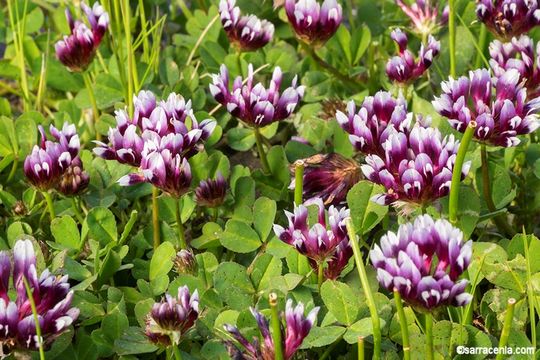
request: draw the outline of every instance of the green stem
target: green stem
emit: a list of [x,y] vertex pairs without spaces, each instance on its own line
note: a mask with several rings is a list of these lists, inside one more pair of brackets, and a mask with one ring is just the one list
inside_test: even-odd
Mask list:
[[179,197],[181,198],[176,199],[176,205],[175,212],[178,231],[178,237],[180,249],[186,249],[188,248],[185,237],[185,231],[181,217],[181,199],[183,198]]
[[271,321],[272,337],[274,345],[275,360],[284,360],[284,354],[282,341],[281,336],[281,323],[277,306],[277,293],[270,293],[269,298],[269,303],[271,307]]
[[134,61],[131,38],[131,25],[130,21],[131,15],[129,0],[125,0],[121,2],[122,8],[123,23],[124,27],[125,40],[126,40],[128,76],[127,75],[128,93],[128,104],[129,114],[132,115],[133,113],[133,104],[134,84],[136,84],[136,70],[134,65]]
[[449,43],[450,65],[450,75],[455,78],[456,74],[456,70],[455,47],[455,10],[456,12],[454,0],[448,0],[449,12],[448,26],[449,30]]
[[71,198],[72,208],[75,214],[75,216],[81,225],[84,221],[84,219],[79,209],[79,207],[77,201],[75,197],[73,197]]
[[240,50],[238,50],[236,54],[236,58],[238,70],[239,76],[241,76],[243,75],[242,66],[241,56],[242,54]]
[[[511,329],[513,320],[514,309],[516,301],[513,297],[508,300],[506,313],[503,327],[498,345],[499,349],[506,346],[507,344]],[[504,358],[503,352],[499,352],[496,357],[496,360],[500,360]]]
[[264,173],[268,175],[271,173],[269,164],[264,150],[263,143],[262,135],[258,127],[253,127],[257,147],[261,163],[261,166]]
[[303,186],[304,168],[305,164],[303,160],[298,160],[294,163],[295,167],[295,177],[294,198],[294,202],[296,206],[299,206],[303,201]]
[[457,221],[458,208],[459,198],[459,191],[461,180],[463,163],[470,143],[472,139],[476,126],[477,125],[475,121],[471,121],[468,126],[463,136],[456,158],[454,165],[452,176],[449,199],[449,216],[450,220],[454,225]]
[[321,289],[324,279],[324,261],[323,261],[319,263],[318,264],[318,277],[317,275],[318,283],[318,288],[320,294]]
[[83,79],[88,92],[89,99],[91,104],[93,115],[93,121],[92,125],[91,130],[96,136],[97,140],[100,140],[101,134],[97,130],[97,125],[99,121],[99,112],[96,100],[95,95],[89,73],[87,71],[83,71],[82,74]]
[[172,352],[174,355],[175,360],[182,360],[182,357],[179,349],[177,344],[174,343],[173,338],[174,337],[170,336],[171,345],[170,348],[172,351]]
[[33,315],[36,331],[38,345],[39,349],[39,356],[41,360],[45,360],[45,355],[43,345],[43,339],[41,335],[41,330],[37,311],[32,291],[28,282],[24,274],[22,278],[24,284]]
[[358,339],[357,348],[358,346],[358,360],[364,360],[365,356],[364,345],[364,337],[360,336]]
[[397,312],[401,330],[402,335],[403,355],[403,360],[410,360],[410,348],[409,335],[406,316],[403,309],[403,305],[401,297],[397,289],[394,289],[394,296]]
[[[485,144],[481,144],[481,158],[482,184],[484,199],[488,208],[489,212],[493,212],[497,211],[497,209],[492,198],[491,191],[491,187],[489,171],[489,167],[488,156]],[[506,220],[506,216],[504,214],[500,214],[493,217],[493,221],[501,233],[511,237],[515,236],[515,231],[511,227]]]
[[155,187],[153,187],[152,192],[152,212],[153,234],[153,246],[155,250],[160,244],[160,232],[159,215],[159,211],[158,200],[159,190]]
[[374,346],[373,359],[378,360],[381,358],[381,344],[382,338],[380,326],[380,321],[373,295],[370,287],[365,267],[361,255],[357,240],[356,232],[351,218],[347,218],[345,221],[350,243],[352,247],[356,265],[362,286],[370,313],[372,322]]
[[425,314],[425,323],[426,351],[426,356],[428,360],[432,360],[434,359],[433,340],[433,319],[432,314],[428,312],[428,313]]
[[50,215],[51,220],[55,218],[56,216],[52,199],[51,195],[47,191],[43,191],[42,194],[47,204],[48,211]]

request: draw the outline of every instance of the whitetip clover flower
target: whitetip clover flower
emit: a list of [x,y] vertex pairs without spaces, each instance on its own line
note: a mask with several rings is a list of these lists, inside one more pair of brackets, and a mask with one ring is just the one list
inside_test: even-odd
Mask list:
[[317,0],[285,0],[285,9],[288,19],[297,35],[302,41],[316,46],[320,46],[327,42],[336,32],[342,21],[342,6],[335,0],[324,0],[321,6]]
[[398,28],[391,32],[392,39],[399,45],[399,55],[389,59],[386,65],[386,72],[390,80],[400,83],[409,83],[421,77],[427,70],[431,66],[434,59],[440,53],[440,42],[436,40],[433,36],[429,35],[427,44],[422,44],[419,53],[418,59],[416,59],[411,51],[407,49],[408,41],[407,35]]
[[[70,290],[67,276],[58,277],[52,274],[46,268],[38,278],[36,267],[36,257],[32,242],[28,240],[20,240],[15,243],[12,260],[6,251],[0,252],[0,340],[4,350],[9,352],[30,350],[35,351],[39,349],[39,343],[42,342],[45,349],[49,348],[58,336],[64,332],[79,317],[79,309],[71,307],[74,292]],[[25,278],[31,290],[37,313],[41,334],[41,339],[37,335],[34,317],[23,278]],[[15,293],[9,290],[11,274]]]
[[261,48],[271,41],[274,31],[274,25],[266,20],[261,20],[254,15],[241,16],[240,8],[235,5],[237,0],[221,0],[219,4],[219,11],[221,20],[223,27],[226,32],[230,42],[237,48],[242,51],[252,51]]
[[160,302],[154,304],[150,312],[146,318],[146,325],[145,334],[153,343],[167,347],[171,345],[178,345],[182,337],[188,330],[192,328],[199,315],[199,297],[196,289],[191,295],[187,286],[183,286],[178,289],[178,293],[176,297],[166,294],[164,299]]
[[526,33],[533,28],[540,25],[540,11],[537,0],[477,0],[476,12],[478,19],[484,23],[490,31],[500,38],[508,40],[515,36],[518,36]]
[[195,189],[196,201],[198,205],[213,208],[220,206],[224,201],[228,185],[227,182],[221,173],[222,172],[218,172],[216,179],[211,179],[201,180],[198,187]]
[[192,178],[191,169],[186,157],[182,156],[183,149],[183,136],[180,134],[171,134],[161,137],[154,132],[147,132],[148,137],[145,140],[141,162],[139,168],[139,172],[126,175],[119,179],[118,182],[121,186],[129,186],[145,182],[150,183],[174,198],[179,198],[189,191]]
[[488,70],[482,69],[471,71],[468,77],[463,76],[456,80],[452,78],[441,84],[444,93],[433,101],[433,105],[437,112],[449,119],[450,124],[458,131],[464,132],[470,122],[475,120],[477,125],[474,135],[477,140],[491,145],[507,147],[517,146],[520,142],[518,135],[528,134],[536,130],[540,125],[536,114],[540,108],[540,97],[527,101],[527,90],[520,82],[520,73],[514,68],[508,70],[498,78],[492,79]]
[[357,113],[354,101],[350,101],[347,106],[347,114],[337,110],[336,118],[341,127],[349,134],[349,140],[356,150],[365,154],[377,154],[382,155],[384,152],[382,145],[390,135],[396,131],[407,132],[412,120],[412,115],[407,113],[407,103],[405,99],[401,94],[396,100],[389,92],[379,91],[373,96],[369,96],[365,98],[360,108]]
[[108,14],[98,2],[95,2],[92,8],[88,7],[85,3],[80,3],[86,15],[91,28],[90,30],[82,21],[74,21],[70,11],[66,7],[66,17],[72,33],[68,36],[64,36],[63,40],[58,41],[55,45],[56,54],[59,60],[72,71],[79,72],[85,70],[92,61],[104,35],[107,30],[109,23],[109,18]]
[[155,142],[157,137],[164,137],[170,134],[178,135],[176,140],[181,142],[181,149],[176,148],[183,157],[190,157],[197,153],[199,145],[211,135],[217,123],[213,120],[208,119],[198,122],[193,114],[191,106],[191,100],[186,101],[180,94],[170,93],[166,100],[157,101],[153,93],[149,91],[142,91],[133,98],[134,108],[134,115],[130,118],[126,110],[117,110],[115,114],[117,126],[109,129],[108,138],[110,144],[94,141],[97,145],[93,150],[95,154],[107,160],[112,160],[138,167],[141,163],[143,150],[147,141]]
[[540,41],[536,45],[536,53],[535,50],[534,41],[529,37],[522,34],[519,38],[515,37],[509,42],[504,43],[498,40],[494,40],[489,47],[490,58],[489,62],[495,78],[503,76],[506,71],[510,69],[516,69],[519,73],[521,78],[520,82],[525,82],[528,98],[532,99],[540,96]]
[[[423,205],[431,202],[449,193],[454,165],[460,142],[455,140],[453,134],[443,138],[439,130],[431,127],[424,127],[417,123],[408,134],[397,132],[390,135],[384,144],[384,156],[368,155],[365,160],[366,164],[361,167],[366,178],[373,182],[384,186],[387,193],[374,196],[372,200],[382,205],[401,205],[408,203]],[[470,167],[470,162],[466,162],[462,169],[462,179],[466,176]]]
[[210,85],[210,92],[217,102],[223,105],[230,114],[252,127],[263,127],[277,121],[283,120],[287,118],[293,113],[304,94],[305,86],[297,86],[297,77],[295,76],[290,87],[280,93],[280,86],[282,82],[282,73],[279,67],[275,67],[268,89],[261,83],[254,84],[254,77],[253,66],[249,63],[248,70],[248,76],[244,81],[240,75],[234,81],[232,89],[229,88],[229,73],[226,65],[221,65],[220,74],[214,74],[212,82]]
[[[237,344],[230,340],[224,341],[231,357],[235,359],[254,360],[274,360],[275,356],[274,342],[270,332],[269,323],[268,319],[254,308],[249,309],[256,320],[262,337],[262,342],[255,337],[251,343],[244,337],[236,327],[228,324],[224,325],[224,329],[236,340]],[[292,359],[294,355],[316,322],[319,307],[313,308],[306,317],[303,303],[299,302],[294,308],[291,298],[286,301],[285,318],[285,328],[281,327],[281,338],[284,355],[285,360]]]
[[464,306],[471,301],[472,295],[464,292],[469,280],[457,280],[467,268],[470,262],[472,254],[472,240],[464,242],[463,233],[459,229],[454,227],[447,221],[442,219],[434,220],[428,215],[421,215],[412,223],[400,225],[397,233],[390,231],[381,238],[380,245],[376,244],[370,254],[371,261],[377,271],[377,277],[381,285],[390,291],[396,289],[407,303],[418,309],[431,310],[442,305]]
[[[41,138],[40,144],[33,147],[32,151],[26,158],[24,162],[24,172],[29,182],[41,191],[46,191],[55,188],[66,195],[70,195],[81,190],[88,181],[88,175],[83,169],[79,156],[80,142],[75,125],[65,122],[61,130],[58,129],[51,124],[50,128],[50,132],[54,140],[48,140],[44,129],[40,124],[38,127]],[[70,192],[65,186],[67,180],[72,181],[73,167],[77,167],[76,171],[79,176],[72,185]]]
[[[345,219],[350,216],[350,210],[344,207],[338,208],[331,205],[326,212],[322,199],[315,198],[295,207],[294,213],[285,211],[289,223],[287,229],[275,223],[273,228],[276,235],[280,240],[292,246],[300,253],[308,257],[310,265],[315,271],[327,261],[328,268],[326,270],[326,274],[327,278],[337,278],[347,263],[352,254],[349,249],[350,245],[345,225]],[[318,221],[310,227],[308,223],[308,205],[316,205],[318,208]]]
[[419,34],[425,36],[434,32],[440,27],[445,25],[448,22],[449,10],[448,4],[441,9],[440,10],[436,4],[432,4],[432,0],[416,0],[411,5],[407,5],[403,0],[395,0],[396,3],[411,20],[414,27],[414,31]]

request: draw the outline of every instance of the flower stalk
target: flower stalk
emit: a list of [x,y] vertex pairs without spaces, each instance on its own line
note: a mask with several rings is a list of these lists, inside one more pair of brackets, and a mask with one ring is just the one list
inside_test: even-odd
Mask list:
[[34,320],[35,327],[37,339],[37,343],[39,348],[39,354],[40,360],[45,360],[45,357],[43,345],[43,339],[41,333],[41,328],[39,322],[38,314],[34,299],[33,293],[28,281],[23,274],[22,278],[27,295],[28,300],[30,304]]
[[450,66],[450,76],[455,78],[456,74],[456,70],[455,47],[455,10],[456,12],[454,0],[448,0],[449,12],[448,24],[449,32],[449,44]]
[[178,231],[178,237],[180,249],[186,249],[188,248],[185,237],[185,231],[181,217],[181,199],[183,198],[179,197],[181,198],[175,199],[176,203],[175,212]]
[[278,298],[276,293],[270,293],[269,298],[269,303],[271,307],[272,314],[271,315],[271,321],[272,337],[274,346],[275,360],[284,360],[283,344],[281,337],[281,325],[278,308],[277,307],[277,302]]
[[160,244],[160,234],[159,213],[158,198],[159,194],[159,190],[155,187],[153,187],[152,190],[152,212],[153,234],[153,243],[154,251]]
[[97,129],[97,125],[99,121],[99,112],[91,80],[88,71],[83,71],[82,74],[83,79],[88,92],[89,99],[91,104],[93,116],[93,122],[91,127],[91,131],[95,134],[97,141],[101,140],[101,135]]
[[353,250],[355,261],[362,286],[367,302],[372,322],[374,346],[373,359],[378,360],[381,358],[381,342],[382,338],[380,326],[380,321],[374,299],[369,284],[366,271],[358,245],[355,229],[351,218],[344,219],[351,245]]
[[462,169],[464,161],[468,148],[473,136],[476,126],[477,125],[475,121],[471,121],[468,126],[465,132],[460,145],[456,158],[452,174],[452,178],[451,183],[449,199],[449,218],[451,223],[454,224],[457,222],[457,218],[459,198],[459,188],[461,183]]
[[[516,298],[509,298],[507,304],[507,308],[503,327],[498,345],[499,349],[505,347],[507,344],[511,329],[513,320],[514,309],[516,302]],[[499,352],[496,357],[496,360],[500,360],[504,358],[503,352]]]
[[394,287],[394,298],[399,321],[401,330],[403,350],[403,360],[410,360],[410,345],[408,328],[407,324],[407,320],[403,309],[403,305],[401,297],[398,290]]
[[55,218],[56,216],[56,214],[54,208],[53,201],[51,195],[48,191],[43,191],[42,194],[45,199],[47,205],[48,211],[50,215],[51,220]]
[[425,314],[425,328],[426,346],[425,348],[426,352],[427,360],[432,360],[434,359],[433,338],[433,318],[431,312],[429,312]]
[[263,145],[263,140],[262,135],[258,127],[254,127],[254,133],[256,141],[256,144],[260,159],[261,165],[263,172],[267,175],[271,174],[270,166],[269,165]]
[[297,160],[294,165],[295,165],[295,174],[294,197],[294,201],[295,205],[299,205],[302,204],[303,200],[303,184],[304,172],[305,164],[303,160]]
[[360,336],[358,339],[357,348],[358,346],[358,360],[364,360],[365,358],[364,339],[364,337]]

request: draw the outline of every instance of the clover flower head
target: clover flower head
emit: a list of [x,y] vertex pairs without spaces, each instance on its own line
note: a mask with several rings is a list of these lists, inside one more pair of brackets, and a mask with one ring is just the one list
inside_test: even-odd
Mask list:
[[488,70],[482,69],[471,71],[468,77],[463,76],[456,80],[452,78],[442,84],[443,94],[434,100],[433,104],[437,112],[448,119],[450,123],[456,130],[464,132],[471,121],[475,121],[477,126],[474,135],[477,140],[491,145],[507,147],[517,146],[520,142],[518,135],[528,134],[536,130],[539,126],[537,115],[540,108],[540,97],[527,101],[527,90],[520,81],[520,72],[512,67],[497,78],[492,79]]
[[443,305],[463,306],[471,302],[472,296],[464,291],[469,281],[465,280],[458,280],[460,276],[467,268],[470,262],[472,254],[472,241],[464,242],[463,233],[444,219],[434,220],[428,214],[417,217],[414,222],[401,225],[396,233],[390,231],[381,238],[380,245],[376,244],[370,254],[371,261],[377,271],[377,277],[381,285],[390,291],[396,289],[407,303],[419,309],[430,310]]
[[223,27],[226,32],[230,42],[241,51],[253,51],[263,47],[270,42],[274,33],[274,25],[270,22],[266,20],[261,20],[254,15],[248,15],[242,16],[239,7],[235,6],[237,0],[221,0],[219,4],[219,11],[221,20]]
[[176,297],[166,294],[164,299],[159,302],[154,304],[150,312],[146,318],[146,327],[145,334],[152,342],[161,345],[168,346],[172,344],[177,345],[182,337],[188,330],[192,328],[199,315],[199,297],[196,289],[191,295],[188,286],[183,286],[178,289],[178,293]]
[[440,53],[440,42],[436,40],[433,36],[429,35],[427,44],[422,44],[419,53],[418,59],[416,59],[411,51],[407,49],[408,40],[407,35],[398,28],[393,31],[391,35],[392,39],[399,45],[399,55],[389,59],[386,65],[386,71],[387,75],[392,81],[400,83],[408,83],[414,81],[423,75],[431,65],[434,59]]
[[210,89],[211,93],[215,100],[224,106],[230,114],[252,127],[263,127],[277,121],[283,120],[287,118],[293,113],[303,96],[305,87],[303,86],[297,86],[297,77],[293,79],[291,86],[280,92],[280,88],[283,76],[280,67],[275,68],[268,88],[261,83],[254,84],[254,73],[251,63],[248,67],[248,77],[244,80],[239,76],[234,81],[232,89],[229,86],[229,73],[226,66],[222,65],[220,69],[220,74],[214,74]]
[[[47,268],[38,276],[36,265],[36,256],[31,240],[20,240],[15,243],[12,260],[6,251],[0,252],[0,339],[5,350],[12,351],[38,350],[40,341],[47,350],[57,338],[78,318],[79,309],[71,307],[74,292],[70,290],[67,276],[58,276],[52,275]],[[35,320],[25,283],[26,281],[31,291],[35,306],[41,334],[41,338],[37,336]],[[12,299],[10,288],[10,276],[13,282],[15,300]]]
[[365,154],[383,154],[384,150],[381,145],[388,139],[389,135],[397,131],[407,132],[412,122],[412,115],[407,112],[407,102],[401,94],[396,100],[389,92],[379,91],[373,96],[369,96],[365,98],[360,108],[357,113],[354,101],[349,102],[347,108],[347,115],[339,110],[336,114],[336,118],[341,127],[349,134],[349,140],[356,150]]
[[533,28],[540,25],[540,11],[537,0],[477,0],[476,12],[478,19],[484,23],[490,31],[500,38],[508,40],[515,36],[518,36],[526,33]]
[[305,42],[317,46],[321,46],[333,36],[342,22],[342,6],[335,0],[324,0],[321,6],[317,0],[285,0],[285,10],[288,18],[295,32],[300,39]]
[[81,5],[90,25],[90,30],[84,22],[73,19],[70,11],[66,7],[66,15],[71,32],[71,35],[66,36],[55,44],[56,55],[61,62],[72,71],[79,72],[85,70],[92,61],[106,31],[109,24],[109,15],[97,1],[92,8],[88,7],[84,2]]

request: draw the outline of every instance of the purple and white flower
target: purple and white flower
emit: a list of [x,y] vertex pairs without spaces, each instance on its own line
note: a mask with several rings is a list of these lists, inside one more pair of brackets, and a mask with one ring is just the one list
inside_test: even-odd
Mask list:
[[188,286],[183,286],[178,289],[177,297],[166,294],[164,299],[159,302],[154,304],[150,312],[146,318],[146,325],[145,334],[153,343],[167,347],[171,345],[178,345],[182,336],[190,329],[192,328],[199,315],[199,297],[196,289],[191,295]]
[[[274,231],[277,237],[284,242],[296,248],[300,253],[317,262],[322,262],[332,255],[336,247],[344,240],[348,239],[347,232],[345,226],[345,220],[350,214],[350,210],[346,208],[342,208],[338,209],[331,205],[328,210],[328,224],[331,229],[327,229],[326,211],[322,200],[319,198],[296,206],[293,213],[285,211],[289,223],[287,229],[277,224],[274,225]],[[316,205],[318,208],[318,221],[310,227],[308,223],[308,205]]]
[[320,46],[327,42],[336,32],[342,21],[342,6],[335,0],[324,0],[321,6],[317,0],[285,0],[285,11],[290,22],[299,39],[309,44],[316,46]]
[[175,198],[179,198],[189,191],[192,178],[191,169],[186,157],[182,155],[184,148],[184,137],[180,134],[175,134],[171,133],[165,136],[161,137],[155,132],[149,131],[144,134],[148,135],[145,139],[141,162],[139,168],[139,172],[126,175],[119,179],[118,182],[121,186],[129,186],[145,182],[150,183],[171,196]]
[[235,6],[237,0],[221,0],[219,4],[219,11],[221,20],[223,27],[226,32],[230,42],[241,51],[252,51],[261,48],[271,41],[274,31],[274,25],[266,20],[261,20],[254,15],[248,15],[242,16],[239,7]]
[[214,74],[212,84],[210,84],[210,91],[215,100],[225,107],[229,113],[250,126],[255,127],[263,127],[277,121],[283,120],[289,117],[295,110],[304,93],[305,86],[297,86],[297,77],[293,79],[291,86],[280,93],[280,86],[282,82],[282,73],[279,67],[275,68],[268,89],[261,83],[254,84],[254,75],[251,63],[248,68],[248,76],[244,81],[240,75],[234,81],[232,89],[229,88],[229,74],[226,66],[222,65],[220,69],[220,74]]
[[377,271],[377,277],[381,285],[389,291],[396,289],[407,303],[417,308],[430,310],[442,305],[464,306],[471,301],[472,295],[464,292],[469,280],[458,280],[460,276],[467,268],[470,262],[472,254],[472,241],[464,242],[463,233],[459,229],[454,227],[447,221],[442,219],[434,220],[428,215],[422,215],[415,219],[414,223],[408,223],[400,226],[397,233],[390,231],[381,238],[380,246],[376,244],[370,254],[371,261]]
[[158,103],[153,93],[149,91],[141,91],[134,99],[134,114],[131,119],[126,110],[116,110],[116,118],[117,126],[108,130],[109,145],[95,140],[96,146],[93,151],[97,155],[108,160],[112,160],[138,167],[141,163],[146,141],[155,141],[156,137],[164,137],[171,134],[177,135],[182,139],[181,148],[178,153],[185,157],[190,157],[197,153],[200,146],[212,133],[216,125],[214,120],[206,119],[199,123],[196,119],[191,108],[191,101],[186,101],[182,96],[172,92],[166,100],[162,100]]
[[495,78],[503,76],[507,70],[516,69],[519,73],[521,78],[520,82],[525,82],[528,98],[533,99],[540,96],[540,41],[536,46],[536,54],[533,40],[525,35],[523,35],[518,38],[514,37],[510,42],[504,43],[498,40],[494,40],[489,46],[489,50],[491,58],[489,62]]
[[56,190],[66,196],[72,196],[77,195],[81,193],[88,187],[90,179],[88,173],[84,171],[82,163],[79,157],[76,157],[61,177],[59,182],[56,188]]
[[484,23],[490,31],[500,38],[508,40],[515,36],[518,36],[526,33],[533,28],[540,25],[540,11],[537,0],[477,0],[476,12],[478,19]]
[[[423,204],[429,203],[449,193],[454,164],[459,146],[459,141],[455,140],[453,134],[443,138],[439,130],[431,127],[424,127],[417,123],[408,134],[400,132],[395,132],[388,137],[383,145],[384,149],[384,155],[368,155],[365,160],[366,164],[361,167],[366,178],[373,182],[384,186],[387,193],[376,195],[372,200],[382,205],[394,204],[401,205],[406,203]],[[470,161],[463,165],[462,174],[463,179],[467,174],[470,166]]]
[[216,179],[212,179],[202,180],[199,185],[195,190],[196,200],[197,204],[201,206],[211,207],[212,208],[220,206],[223,202],[225,198],[227,189],[227,183],[221,172],[218,172]]
[[24,172],[30,183],[40,190],[45,191],[56,187],[61,180],[63,176],[74,162],[82,171],[82,164],[78,158],[80,147],[80,141],[75,126],[66,122],[61,130],[59,130],[51,124],[50,129],[50,133],[56,141],[48,140],[43,127],[40,124],[38,127],[41,137],[40,145],[35,145],[30,153],[26,158],[24,164]]
[[407,102],[401,94],[396,100],[389,92],[379,91],[373,96],[369,96],[365,98],[361,107],[357,113],[354,101],[349,102],[347,108],[347,114],[337,110],[336,118],[341,127],[349,134],[349,140],[356,150],[366,154],[384,154],[384,150],[382,144],[388,139],[389,135],[397,131],[407,132],[412,120],[412,115],[407,113]]
[[412,21],[415,32],[421,35],[426,35],[431,34],[436,31],[439,27],[443,26],[448,22],[449,10],[448,4],[441,9],[435,4],[432,4],[432,0],[416,0],[410,5],[406,4],[403,0],[396,0],[395,2]]
[[443,94],[432,102],[438,113],[448,118],[450,123],[456,130],[464,132],[471,120],[476,122],[475,139],[492,145],[508,147],[517,146],[520,142],[518,135],[528,134],[536,130],[539,126],[537,114],[540,108],[540,97],[527,101],[527,90],[520,82],[520,73],[512,67],[496,79],[492,79],[488,70],[484,69],[471,71],[468,77],[461,77],[456,80],[452,78],[442,84]]
[[[13,249],[13,260],[10,260],[10,255],[5,251],[0,252],[0,338],[4,351],[13,351],[38,350],[41,341],[44,348],[48,349],[59,335],[63,333],[78,317],[80,310],[71,306],[73,293],[70,289],[67,276],[58,277],[52,274],[46,268],[38,278],[36,267],[36,257],[32,242],[28,240],[18,240]],[[25,279],[30,288],[35,305],[42,337],[37,336],[35,319],[25,285]],[[13,281],[14,292],[10,292],[10,276]]]
[[85,70],[92,61],[106,31],[109,24],[109,18],[108,14],[98,2],[95,2],[92,8],[88,7],[85,3],[80,3],[86,15],[91,28],[90,30],[83,22],[74,20],[69,9],[66,8],[66,15],[71,32],[70,36],[64,36],[63,40],[58,41],[55,45],[56,54],[59,60],[72,71],[80,72]]
[[[256,338],[251,342],[246,339],[235,326],[227,324],[223,327],[232,337],[236,342],[230,341],[226,341],[226,345],[228,349],[230,356],[235,359],[254,360],[274,360],[275,353],[274,346],[274,342],[270,332],[269,323],[268,319],[254,308],[250,308],[252,314],[256,320],[262,337],[262,341]],[[281,325],[281,337],[285,360],[292,359],[294,355],[316,322],[319,307],[314,308],[305,316],[304,306],[300,301],[295,308],[290,298],[286,303],[285,318],[285,328]]]
[[414,81],[422,76],[431,65],[435,57],[439,54],[440,48],[440,42],[436,40],[433,36],[429,35],[427,44],[421,44],[420,52],[417,60],[415,58],[412,52],[407,49],[408,40],[407,35],[398,28],[391,32],[391,38],[399,45],[399,55],[391,58],[386,65],[386,72],[390,80],[400,83],[408,83]]

